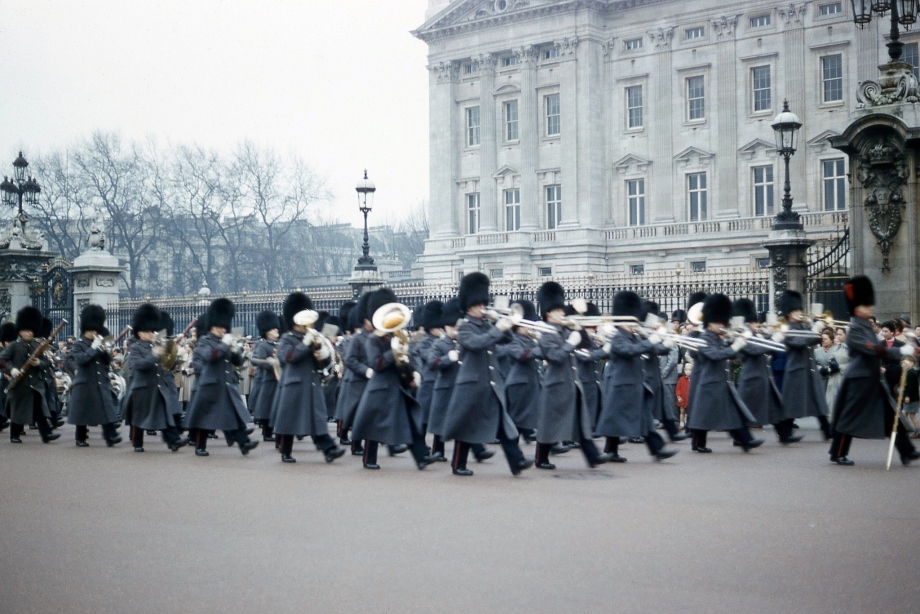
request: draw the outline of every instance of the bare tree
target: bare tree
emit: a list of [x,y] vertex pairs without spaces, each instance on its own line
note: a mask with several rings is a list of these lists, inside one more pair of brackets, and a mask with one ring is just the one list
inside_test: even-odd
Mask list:
[[410,268],[424,252],[425,242],[429,237],[428,207],[426,202],[422,201],[400,222],[395,226],[393,239],[395,255],[400,261],[405,269]]
[[320,178],[300,160],[295,158],[290,164],[284,164],[274,152],[269,150],[259,150],[251,141],[245,141],[237,147],[230,167],[232,171],[230,181],[235,183],[240,202],[251,212],[256,222],[258,244],[253,245],[253,253],[264,277],[259,289],[289,287],[291,280],[282,275],[282,261],[289,256],[284,251],[290,244],[290,239],[294,230],[307,222],[307,216],[312,205],[328,199],[329,195]]
[[89,226],[94,216],[92,208],[86,200],[87,194],[75,179],[69,167],[67,153],[55,152],[49,155],[39,158],[33,162],[42,191],[37,203],[30,207],[34,213],[29,221],[43,233],[50,247],[59,251],[64,259],[72,261],[79,255],[85,243]]
[[129,295],[136,298],[141,265],[160,239],[164,209],[159,195],[164,189],[157,183],[164,179],[156,172],[156,166],[150,163],[151,152],[136,144],[124,146],[118,134],[97,132],[90,139],[77,147],[71,157],[74,178],[83,192],[82,200],[101,207],[111,227],[109,235],[114,251],[122,251],[129,267],[127,283]]

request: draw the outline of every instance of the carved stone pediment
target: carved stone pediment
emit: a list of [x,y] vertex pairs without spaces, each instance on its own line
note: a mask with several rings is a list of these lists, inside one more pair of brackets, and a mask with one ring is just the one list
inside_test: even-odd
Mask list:
[[829,139],[840,135],[832,130],[827,130],[807,141],[807,145],[812,148],[818,153],[822,153],[830,144]]
[[695,167],[708,165],[711,160],[715,157],[715,154],[702,150],[696,147],[691,146],[681,152],[674,157],[674,161],[679,165],[684,166],[693,166]]
[[738,151],[745,159],[750,160],[760,155],[773,155],[775,152],[775,145],[763,139],[757,139],[753,140],[740,148]]
[[614,167],[620,174],[633,173],[645,173],[651,164],[651,161],[632,154],[629,154],[618,161],[614,163]]

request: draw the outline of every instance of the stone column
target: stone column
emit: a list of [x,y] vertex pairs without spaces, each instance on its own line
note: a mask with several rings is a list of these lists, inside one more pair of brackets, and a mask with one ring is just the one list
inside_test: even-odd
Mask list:
[[[118,301],[119,295],[118,276],[128,268],[120,265],[117,257],[105,250],[104,224],[101,215],[98,211],[90,230],[87,249],[75,259],[73,266],[68,269],[73,276],[74,282],[73,288],[74,330],[80,331],[80,317],[82,309],[89,304],[97,304],[108,310],[109,305]],[[121,331],[111,331],[114,336]]]
[[15,318],[15,314],[22,308],[31,304],[31,289],[33,284],[41,279],[45,266],[54,260],[59,253],[43,249],[43,240],[40,235],[31,231],[28,225],[28,215],[14,216],[9,227],[0,232],[0,321]]
[[717,218],[722,213],[739,216],[737,148],[738,144],[737,129],[738,122],[737,93],[739,83],[736,72],[735,36],[739,15],[730,15],[712,21],[712,32],[716,35],[718,59],[717,76],[717,96],[712,97],[716,102],[718,143],[716,160],[718,177],[710,177],[710,184],[714,186],[718,179],[718,201],[713,209]]
[[494,232],[498,230],[498,208],[494,175],[497,170],[497,133],[496,106],[494,97],[496,57],[491,54],[483,54],[479,56],[480,76],[480,205],[481,209],[480,226],[481,232]]
[[429,218],[432,238],[442,238],[458,236],[459,232],[455,181],[459,159],[457,149],[459,141],[462,137],[462,129],[457,123],[457,112],[455,107],[453,87],[458,75],[458,68],[451,62],[441,62],[430,66],[429,104],[430,123],[430,154],[429,158],[430,174],[430,189]]
[[602,226],[606,207],[606,198],[604,189],[605,157],[600,153],[606,151],[606,137],[608,130],[605,120],[605,86],[602,43],[594,38],[580,40],[577,51],[577,101],[577,151],[586,152],[588,156],[582,156],[577,169],[577,203],[578,207],[576,223],[583,228],[598,228]]
[[784,290],[793,290],[805,294],[805,280],[807,269],[807,250],[815,242],[807,239],[805,231],[801,230],[774,230],[770,232],[769,239],[763,244],[769,252],[772,272],[773,291],[771,298],[771,309],[775,309],[776,302]]
[[[790,108],[800,119],[804,126],[798,141],[803,144],[808,141],[808,106],[806,102],[806,74],[813,74],[813,67],[806,60],[804,21],[808,6],[807,2],[790,4],[786,7],[777,9],[784,26],[783,41],[784,80],[785,90],[781,95],[789,101]],[[790,180],[794,195],[797,191],[802,195],[806,194],[806,170],[809,163],[807,147],[800,147],[798,163],[793,157]],[[781,102],[780,96],[776,96],[777,102]],[[773,89],[778,93],[778,88]]]
[[517,50],[521,66],[521,97],[519,105],[519,120],[521,159],[521,230],[532,231],[540,229],[540,206],[541,198],[537,178],[538,151],[541,133],[541,116],[536,93],[536,69],[539,53],[531,46],[526,46]]
[[578,64],[576,56],[579,41],[577,37],[563,39],[555,44],[559,48],[560,92],[560,127],[562,207],[560,227],[574,227],[578,225],[579,213],[579,163],[578,114],[579,110],[577,82]]
[[[675,97],[670,45],[673,38],[675,28],[671,26],[654,30],[648,33],[655,55],[655,72],[652,76],[652,98],[650,106],[653,115],[648,119],[650,139],[652,168],[652,174],[649,184],[646,188],[646,194],[650,196],[646,201],[646,219],[648,223],[678,219],[675,208],[683,212],[683,206],[673,204],[672,191],[672,101]],[[676,97],[680,98],[679,89]],[[684,87],[679,83],[678,88]]]

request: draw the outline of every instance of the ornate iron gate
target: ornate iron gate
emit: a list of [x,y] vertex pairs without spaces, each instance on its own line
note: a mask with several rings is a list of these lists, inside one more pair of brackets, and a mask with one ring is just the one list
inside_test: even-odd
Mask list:
[[68,268],[71,264],[61,259],[56,259],[47,265],[40,279],[36,280],[31,287],[31,303],[40,310],[44,316],[50,319],[55,327],[64,318],[67,322],[59,336],[58,341],[74,334],[74,310],[73,277]]
[[842,235],[837,242],[825,250],[819,250],[814,261],[808,264],[805,282],[807,299],[809,303],[822,303],[825,309],[831,311],[837,320],[848,320],[849,316],[847,310],[845,297],[843,291],[843,286],[849,275],[848,269],[850,244],[849,239],[849,229],[845,228]]

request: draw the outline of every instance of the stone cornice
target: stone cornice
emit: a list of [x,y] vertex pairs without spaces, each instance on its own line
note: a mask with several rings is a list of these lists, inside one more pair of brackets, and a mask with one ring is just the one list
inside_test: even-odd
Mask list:
[[592,10],[600,13],[658,3],[663,0],[625,0],[616,2],[609,0],[571,0],[531,6],[531,2],[520,0],[512,5],[512,9],[505,12],[492,14],[485,10],[481,16],[474,15],[465,19],[477,6],[483,4],[481,0],[465,0],[446,13],[434,18],[411,33],[421,40],[431,43],[440,39],[455,36],[474,31],[578,11]]

